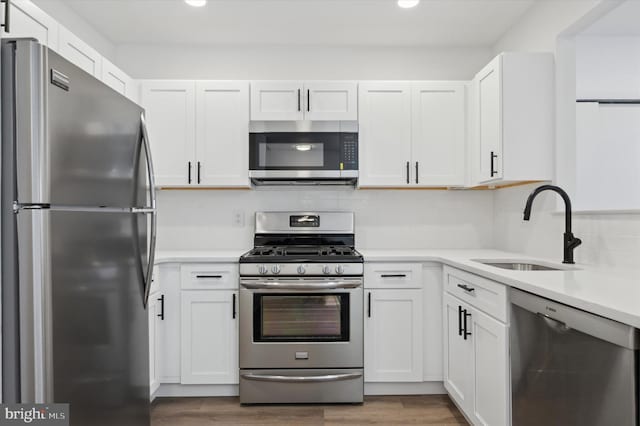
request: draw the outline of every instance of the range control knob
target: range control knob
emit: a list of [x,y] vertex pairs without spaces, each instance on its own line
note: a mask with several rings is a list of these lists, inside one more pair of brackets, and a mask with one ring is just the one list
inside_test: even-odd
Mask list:
[[344,274],[344,266],[340,265],[336,266],[336,272],[339,276],[340,275]]
[[281,272],[281,268],[280,265],[274,265],[271,270],[273,274],[279,274]]
[[323,266],[322,270],[323,274],[328,275],[332,272],[330,267],[325,265],[326,266]]
[[297,272],[301,275],[302,275],[306,273],[306,269],[304,265],[300,265],[299,267],[298,265]]
[[259,265],[258,268],[258,272],[262,275],[266,275],[268,273],[268,269],[267,266],[263,265]]

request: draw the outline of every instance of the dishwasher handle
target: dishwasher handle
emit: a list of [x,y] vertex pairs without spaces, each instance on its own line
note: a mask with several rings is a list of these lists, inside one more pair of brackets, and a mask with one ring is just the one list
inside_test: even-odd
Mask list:
[[554,301],[516,289],[510,288],[510,295],[511,304],[545,318],[547,324],[551,323],[554,329],[561,331],[572,329],[605,341],[628,349],[635,350],[639,348],[640,337],[639,330],[631,326]]

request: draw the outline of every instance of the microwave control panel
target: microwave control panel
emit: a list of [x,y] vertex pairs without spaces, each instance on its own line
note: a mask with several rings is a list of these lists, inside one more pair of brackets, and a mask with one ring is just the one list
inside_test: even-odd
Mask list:
[[358,133],[341,133],[341,145],[342,149],[341,156],[341,168],[344,170],[358,170]]

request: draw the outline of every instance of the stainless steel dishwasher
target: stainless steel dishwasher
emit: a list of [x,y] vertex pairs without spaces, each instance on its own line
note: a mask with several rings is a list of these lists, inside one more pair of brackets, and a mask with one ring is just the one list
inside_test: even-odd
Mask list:
[[594,425],[611,426],[638,425],[638,330],[627,325],[592,314],[515,289],[510,289],[511,307],[510,342],[512,411],[512,425],[517,426],[539,425],[586,426]]

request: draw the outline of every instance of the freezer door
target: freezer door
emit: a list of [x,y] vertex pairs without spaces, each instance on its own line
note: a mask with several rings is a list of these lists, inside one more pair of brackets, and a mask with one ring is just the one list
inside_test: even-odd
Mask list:
[[7,97],[3,96],[3,104],[15,109],[13,140],[16,146],[17,201],[21,203],[47,203],[52,205],[96,207],[100,206],[129,208],[135,206],[137,165],[141,132],[140,120],[142,109],[134,103],[49,49],[32,41],[18,40],[6,45],[13,49],[10,58],[13,63],[3,65],[16,70],[12,77],[15,90]]
[[70,403],[71,426],[123,424],[137,426],[149,426],[149,378],[148,317],[143,305],[144,294],[141,259],[146,256],[146,227],[141,215],[128,212],[102,212],[38,210],[23,210],[17,215],[18,259],[14,272],[14,281],[20,290],[20,358],[21,398],[23,402],[49,402]]

